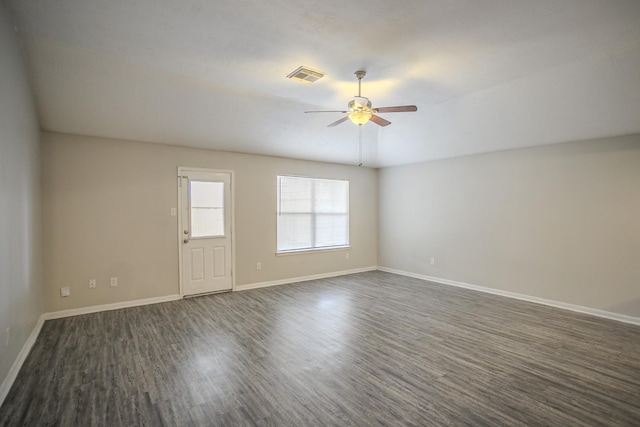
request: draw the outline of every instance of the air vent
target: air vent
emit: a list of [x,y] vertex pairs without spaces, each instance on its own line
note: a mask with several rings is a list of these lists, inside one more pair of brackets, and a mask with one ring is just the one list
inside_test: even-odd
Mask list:
[[323,77],[325,74],[319,71],[311,69],[307,67],[301,66],[288,75],[287,77],[293,80],[308,84],[312,83]]

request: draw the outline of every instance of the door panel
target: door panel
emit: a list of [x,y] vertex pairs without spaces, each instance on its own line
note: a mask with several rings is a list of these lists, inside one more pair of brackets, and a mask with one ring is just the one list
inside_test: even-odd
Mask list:
[[217,247],[213,249],[213,260],[212,264],[214,268],[213,269],[213,277],[218,278],[223,277],[225,273],[225,251],[223,247]]
[[181,285],[183,295],[192,295],[204,293],[232,290],[232,282],[231,197],[231,173],[185,169],[180,168],[180,177],[181,215],[180,219],[181,231]]
[[190,276],[192,281],[200,280],[204,279],[204,248],[193,248],[190,250],[191,264],[191,272]]

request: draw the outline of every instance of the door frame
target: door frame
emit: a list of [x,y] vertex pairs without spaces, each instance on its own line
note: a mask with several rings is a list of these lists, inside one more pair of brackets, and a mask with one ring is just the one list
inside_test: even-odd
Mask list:
[[229,188],[230,196],[230,214],[231,267],[231,273],[232,285],[231,292],[235,291],[236,287],[236,277],[235,273],[236,269],[235,258],[235,178],[233,170],[189,167],[178,166],[177,179],[177,202],[178,209],[177,236],[179,271],[179,288],[180,296],[184,299],[183,266],[183,245],[182,220],[183,222],[182,189],[183,180],[185,172],[201,172],[229,174],[230,180]]

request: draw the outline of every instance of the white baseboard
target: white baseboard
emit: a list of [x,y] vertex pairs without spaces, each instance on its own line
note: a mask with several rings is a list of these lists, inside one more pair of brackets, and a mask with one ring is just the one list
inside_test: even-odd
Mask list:
[[487,287],[470,284],[447,279],[413,273],[384,267],[378,267],[378,270],[382,271],[406,276],[442,284],[464,288],[506,297],[545,305],[587,314],[631,324],[640,325],[640,318],[602,310],[593,308],[575,305],[558,301],[541,298]]
[[145,305],[160,303],[178,300],[182,298],[181,296],[176,294],[177,295],[170,295],[136,300],[126,301],[116,303],[92,306],[84,307],[53,312],[43,314],[45,320],[55,319],[80,315],[100,312]]
[[2,405],[12,386],[22,366],[36,341],[45,320],[44,315],[41,315],[35,325],[32,331],[28,337],[4,380],[0,386],[0,406]]
[[370,271],[374,271],[379,268],[375,266],[361,268],[320,274],[272,281],[254,283],[245,285],[236,286],[233,291],[241,291],[260,288],[294,283],[327,278],[340,276]]

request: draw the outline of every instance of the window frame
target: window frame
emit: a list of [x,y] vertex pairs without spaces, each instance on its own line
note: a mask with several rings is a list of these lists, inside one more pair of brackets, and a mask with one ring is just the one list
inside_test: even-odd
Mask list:
[[[347,179],[329,178],[284,174],[278,174],[276,177],[276,255],[283,256],[304,253],[339,251],[351,249],[350,242],[350,181]],[[314,246],[301,248],[289,249],[279,249],[278,245],[279,223],[278,217],[281,215],[281,178],[298,178],[316,181],[339,181],[347,183],[346,206],[346,244],[326,246]],[[318,214],[323,213],[314,211],[307,213],[312,215],[312,231],[311,229],[313,244],[315,245],[315,220]],[[316,202],[315,196],[311,201],[314,209]]]

